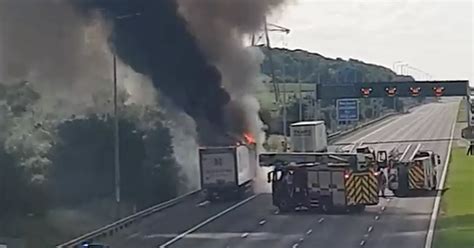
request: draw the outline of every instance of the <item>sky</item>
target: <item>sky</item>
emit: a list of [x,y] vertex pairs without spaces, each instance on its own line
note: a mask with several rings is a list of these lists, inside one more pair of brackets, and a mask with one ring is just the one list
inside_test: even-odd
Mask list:
[[[395,62],[404,61],[394,68],[400,73],[400,64],[409,64],[404,68],[405,72],[420,80],[429,79],[428,73],[433,80],[450,79],[468,79],[474,87],[474,66],[473,62],[474,40],[473,24],[474,0],[322,0],[289,0],[287,6],[274,14],[268,21],[283,26],[291,30],[288,35],[280,33],[272,33],[273,46],[295,49],[297,48],[319,53],[325,56],[335,58],[339,57],[345,59],[352,58],[393,68]],[[409,69],[408,66],[418,69]]]

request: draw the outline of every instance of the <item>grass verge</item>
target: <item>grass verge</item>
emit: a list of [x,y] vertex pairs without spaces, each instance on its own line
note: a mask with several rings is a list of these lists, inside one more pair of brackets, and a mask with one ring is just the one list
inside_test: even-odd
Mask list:
[[474,182],[473,178],[474,174],[474,156],[465,156],[466,148],[454,148],[451,153],[451,158],[446,185],[448,189],[442,196],[441,209],[436,227],[436,236],[434,246],[436,248],[448,248],[452,247],[461,248],[470,248],[474,247]]

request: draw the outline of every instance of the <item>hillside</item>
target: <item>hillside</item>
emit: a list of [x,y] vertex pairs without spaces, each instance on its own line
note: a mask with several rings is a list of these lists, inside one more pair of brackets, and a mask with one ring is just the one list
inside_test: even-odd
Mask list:
[[[340,126],[336,119],[335,101],[322,100],[318,108],[314,106],[314,85],[318,80],[322,84],[351,84],[355,82],[407,81],[413,81],[414,77],[398,75],[390,69],[379,65],[371,64],[355,59],[344,60],[340,58],[332,59],[319,54],[301,50],[291,50],[280,48],[269,49],[260,45],[260,48],[265,55],[265,59],[262,65],[262,71],[264,75],[264,86],[259,92],[257,96],[262,107],[261,116],[268,129],[268,134],[281,133],[282,106],[276,103],[272,84],[270,84],[271,74],[269,55],[272,54],[276,79],[279,84],[280,93],[285,92],[287,105],[287,119],[289,123],[299,120],[298,99],[300,86],[303,92],[302,94],[302,119],[323,119],[330,130],[338,130],[346,125]],[[375,118],[394,108],[394,100],[386,98],[361,99],[360,104],[360,114],[359,119],[362,121]],[[415,99],[406,99],[396,98],[395,105],[397,110],[402,110],[404,105],[412,105],[416,103]],[[302,85],[296,84],[298,77],[302,81]]]
[[268,48],[261,46],[261,49],[265,55],[265,59],[262,68],[263,73],[267,75],[271,75],[270,71],[269,52],[273,55],[274,66],[277,77],[292,81],[298,78],[300,72],[301,80],[311,82],[317,82],[319,76],[320,83],[347,83],[364,81],[365,82],[390,81],[396,80],[400,81],[409,80],[415,80],[410,76],[404,76],[398,75],[388,68],[379,65],[371,64],[355,59],[344,60],[340,58],[332,59],[319,54],[297,49],[298,50],[291,50],[280,48],[272,48],[270,51]]

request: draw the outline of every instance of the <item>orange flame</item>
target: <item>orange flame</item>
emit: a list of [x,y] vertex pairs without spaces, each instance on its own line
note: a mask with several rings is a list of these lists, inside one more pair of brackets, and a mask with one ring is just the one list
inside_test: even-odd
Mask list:
[[255,138],[249,133],[244,133],[243,135],[247,144],[255,144],[256,142]]

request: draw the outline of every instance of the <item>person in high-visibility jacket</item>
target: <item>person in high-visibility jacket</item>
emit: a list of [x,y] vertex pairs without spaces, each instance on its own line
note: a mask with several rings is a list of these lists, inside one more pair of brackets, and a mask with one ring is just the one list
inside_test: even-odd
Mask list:
[[378,181],[379,192],[379,196],[385,197],[385,192],[386,184],[387,180],[383,169],[381,167],[378,171],[377,177]]

